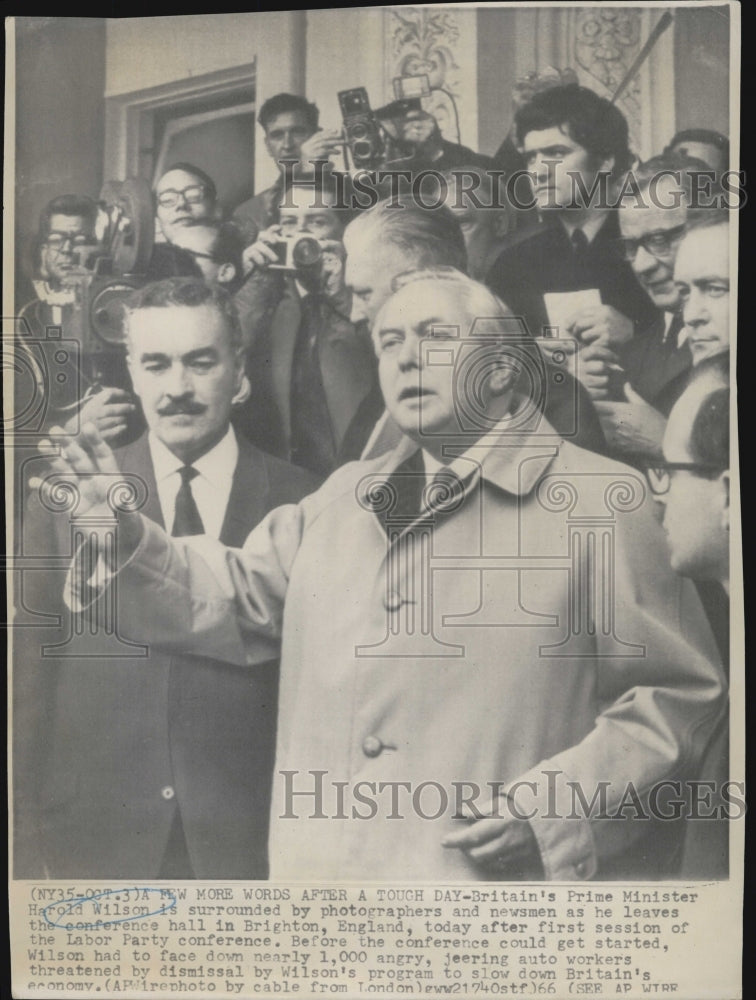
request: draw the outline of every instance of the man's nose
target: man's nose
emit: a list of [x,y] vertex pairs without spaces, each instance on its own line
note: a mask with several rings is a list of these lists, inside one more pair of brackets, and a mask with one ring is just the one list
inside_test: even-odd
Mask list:
[[407,337],[404,341],[400,349],[398,361],[400,369],[404,371],[409,369],[421,367],[421,342],[413,337]]
[[549,175],[553,170],[554,165],[553,160],[549,159],[539,152],[534,155],[530,168],[535,174],[538,182],[542,182],[548,179]]
[[692,290],[683,308],[683,318],[686,325],[692,328],[697,328],[705,324],[709,319],[709,312],[704,297]]
[[641,245],[638,247],[633,265],[635,272],[641,274],[648,274],[655,270],[661,264],[657,257],[650,253]]
[[193,387],[191,377],[186,367],[182,365],[172,365],[166,374],[163,386],[165,394],[173,399],[181,397],[191,397],[193,394]]

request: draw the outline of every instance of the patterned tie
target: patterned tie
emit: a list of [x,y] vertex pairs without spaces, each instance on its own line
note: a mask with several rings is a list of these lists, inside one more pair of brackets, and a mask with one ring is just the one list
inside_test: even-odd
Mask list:
[[184,465],[179,471],[182,481],[176,496],[175,515],[172,533],[173,537],[204,534],[204,527],[191,488],[191,481],[199,475],[198,471],[191,466]]

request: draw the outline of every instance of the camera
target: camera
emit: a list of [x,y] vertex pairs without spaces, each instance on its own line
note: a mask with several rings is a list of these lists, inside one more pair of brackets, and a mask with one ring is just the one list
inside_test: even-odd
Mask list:
[[370,170],[378,169],[384,161],[384,143],[380,126],[371,109],[366,89],[362,86],[339,92],[338,97],[343,120],[346,143],[350,151],[355,168]]
[[87,255],[80,260],[80,265],[65,282],[67,286],[73,288],[75,299],[72,318],[66,329],[66,335],[79,342],[84,379],[92,383],[129,389],[130,383],[125,361],[125,302],[134,291],[148,282],[147,270],[154,246],[154,213],[152,193],[146,181],[138,178],[130,178],[125,181],[107,181],[103,187],[99,201],[103,231],[97,250],[87,249]]
[[269,265],[271,269],[301,272],[313,271],[320,268],[322,261],[322,250],[320,242],[316,239],[308,236],[301,236],[290,240],[281,240],[270,245],[278,258],[277,263]]

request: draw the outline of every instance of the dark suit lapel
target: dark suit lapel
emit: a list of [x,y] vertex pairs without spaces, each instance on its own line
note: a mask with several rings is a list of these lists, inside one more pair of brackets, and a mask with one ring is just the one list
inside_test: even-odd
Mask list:
[[223,544],[235,547],[240,547],[252,529],[263,519],[269,508],[268,500],[270,489],[269,479],[264,455],[238,434],[239,454],[233,477],[231,491],[220,535],[220,539]]
[[147,491],[147,500],[141,509],[141,513],[162,527],[166,529],[160,504],[155,475],[148,442],[148,436],[146,432],[134,442],[116,451],[115,455],[118,465],[122,472],[140,476],[144,481]]

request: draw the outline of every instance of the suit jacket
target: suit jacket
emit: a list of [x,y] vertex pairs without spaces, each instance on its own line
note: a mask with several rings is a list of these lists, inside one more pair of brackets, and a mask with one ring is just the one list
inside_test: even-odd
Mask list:
[[563,292],[594,288],[600,291],[603,304],[612,306],[641,327],[648,325],[656,317],[656,310],[638,283],[630,266],[617,255],[612,243],[620,235],[616,213],[612,210],[584,254],[576,255],[565,229],[558,220],[544,222],[537,228],[515,236],[510,246],[500,255],[487,276],[486,283],[516,314],[524,318],[532,335],[540,337],[543,326],[549,323],[543,299],[545,292]]
[[247,245],[255,241],[258,233],[278,221],[280,201],[283,193],[283,184],[280,178],[271,186],[236,207],[232,214],[232,221],[241,231]]
[[[24,596],[37,609],[61,615],[61,628],[39,628],[22,635],[15,662],[16,738],[16,877],[156,878],[159,873],[175,814],[179,808],[193,873],[200,878],[265,878],[267,874],[266,839],[276,719],[278,664],[273,660],[254,673],[221,661],[190,655],[172,658],[149,647],[149,656],[130,658],[82,655],[76,659],[40,658],[40,646],[63,641],[72,618],[54,594],[63,592],[62,576],[59,572],[43,575]],[[269,510],[281,503],[296,503],[317,484],[310,474],[274,459],[239,439],[239,455],[221,534],[224,544],[237,547]],[[39,552],[68,552],[68,516],[50,517],[34,495],[25,529]],[[121,470],[142,475],[148,491],[143,513],[157,525],[163,522],[146,435],[116,453]]]
[[[646,486],[635,471],[558,439],[510,431],[477,462],[464,458],[471,481],[462,498],[434,520],[427,543],[418,540],[423,515],[407,513],[395,483],[417,448],[408,440],[383,460],[346,464],[300,505],[274,510],[237,551],[229,552],[212,540],[172,540],[145,518],[140,543],[117,577],[131,634],[176,649],[193,648],[255,669],[282,644],[279,719],[270,838],[271,878],[461,880],[517,877],[517,866],[496,873],[441,845],[442,836],[457,829],[455,788],[480,789],[476,805],[490,806],[490,781],[509,789],[536,836],[546,878],[569,881],[609,876],[619,859],[623,878],[665,874],[655,839],[629,863],[630,854],[655,824],[640,819],[562,818],[571,812],[570,781],[577,782],[588,800],[608,780],[607,812],[616,810],[631,783],[642,802],[657,780],[684,777],[697,762],[723,708],[724,675],[693,584],[672,575]],[[592,601],[576,598],[586,583],[609,604],[591,613]],[[595,559],[601,552],[614,573],[597,583]],[[392,787],[398,792],[397,818],[389,822]],[[340,807],[335,782],[345,795]]]
[[[234,425],[261,448],[284,459],[291,459],[292,433],[292,414],[298,403],[292,396],[292,376],[295,348],[302,318],[300,299],[293,280],[280,275],[261,272],[253,275],[236,298],[248,347],[247,371],[252,391],[247,402],[237,409]],[[349,296],[344,296],[343,308],[338,311],[324,300],[318,349],[321,376],[338,462],[358,457],[383,408],[377,377],[377,363],[366,324],[354,324],[348,319],[350,307]]]
[[619,349],[619,357],[629,382],[644,399],[667,417],[672,407],[684,388],[692,365],[692,357],[688,343],[678,346],[678,333],[682,326],[681,319],[673,319],[668,336],[664,340],[665,315],[661,313],[647,329],[638,332],[634,338]]

